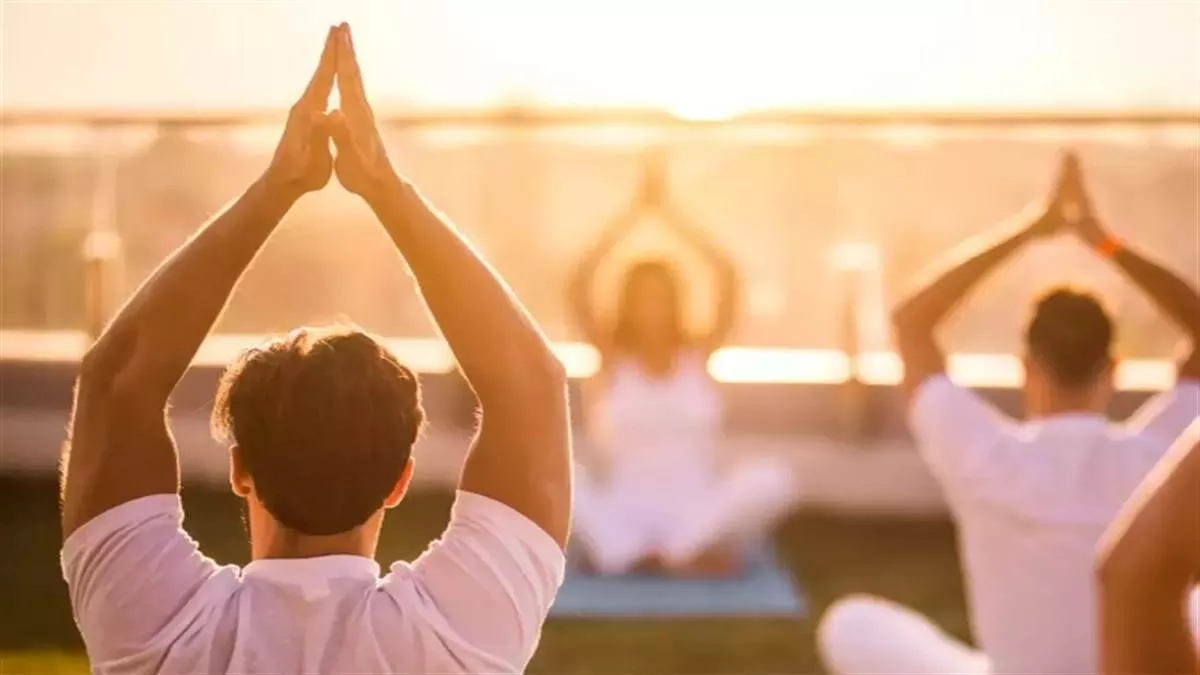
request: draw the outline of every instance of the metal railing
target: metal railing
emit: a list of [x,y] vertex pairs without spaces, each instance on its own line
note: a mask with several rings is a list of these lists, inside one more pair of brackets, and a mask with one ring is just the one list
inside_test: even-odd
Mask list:
[[[1068,140],[1132,129],[1153,139],[1138,142],[1159,143],[1159,132],[1172,132],[1185,145],[1200,144],[1200,110],[1056,111],[956,111],[952,110],[898,111],[848,110],[766,111],[716,119],[690,119],[655,110],[585,110],[508,108],[493,110],[430,110],[380,111],[379,122],[391,131],[420,133],[442,129],[468,129],[501,132],[522,131],[581,132],[610,129],[637,131],[622,143],[629,146],[660,145],[675,148],[710,139],[744,139],[743,132],[785,138],[795,134],[845,130],[857,134],[894,131],[929,131],[935,135],[965,132],[1001,135],[1046,130]],[[141,128],[163,131],[183,129],[231,129],[279,124],[284,114],[275,109],[190,112],[152,111],[68,111],[0,109],[0,130],[36,127],[75,127],[95,131],[96,149],[103,150],[102,138],[114,129]],[[121,266],[121,241],[112,217],[103,214],[115,201],[106,192],[113,190],[115,163],[101,161],[94,200],[98,205],[83,248],[84,331],[94,335],[103,325],[116,303],[114,268]],[[853,359],[844,367],[827,360],[806,376],[804,367],[795,366],[791,378],[838,379],[857,372],[868,380],[882,383],[895,380],[894,367],[865,368],[861,360]],[[786,363],[789,355],[776,349],[751,354],[735,350],[715,365],[724,380],[744,380],[753,369],[768,375],[780,372],[775,366],[739,367],[729,359],[751,362],[769,355],[777,366]],[[860,318],[850,318],[838,330],[845,352],[877,353],[879,346],[864,344],[857,333]],[[1163,369],[1148,361],[1132,370],[1156,374],[1149,379],[1139,377],[1126,383],[1134,388],[1153,388]],[[1011,363],[991,380],[1011,382]],[[585,373],[590,356],[580,356],[575,372]],[[858,302],[849,296],[834,303],[841,307]],[[976,375],[968,378],[985,383],[989,378]],[[565,352],[583,353],[568,345]]]

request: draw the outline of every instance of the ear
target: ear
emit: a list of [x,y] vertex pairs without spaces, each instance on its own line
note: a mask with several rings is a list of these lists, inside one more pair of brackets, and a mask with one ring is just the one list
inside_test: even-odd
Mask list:
[[395,487],[385,500],[384,507],[390,509],[398,505],[402,500],[406,493],[411,481],[415,464],[414,459],[410,456],[396,483]]
[[1101,379],[1111,386],[1115,387],[1117,371],[1120,364],[1120,362],[1118,358],[1111,356],[1106,359],[1106,363],[1103,371],[1101,375]]
[[241,458],[241,452],[239,446],[235,445],[230,449],[230,484],[233,492],[237,497],[246,498],[251,494],[253,487],[253,482],[245,468],[244,463]]
[[1036,371],[1036,364],[1032,357],[1026,352],[1022,357],[1022,364],[1025,378],[1028,380],[1031,373]]

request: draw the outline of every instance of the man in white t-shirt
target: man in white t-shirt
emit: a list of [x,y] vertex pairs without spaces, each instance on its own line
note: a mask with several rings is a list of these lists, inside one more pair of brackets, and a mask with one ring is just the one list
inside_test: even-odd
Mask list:
[[[911,430],[926,462],[943,487],[956,520],[973,627],[982,652],[956,642],[918,614],[878,598],[858,597],[841,600],[823,617],[817,640],[829,669],[841,673],[995,673],[1080,674],[1097,672],[1097,647],[1092,567],[1098,540],[1139,483],[1200,411],[1200,297],[1186,281],[1128,249],[1103,231],[1092,214],[1076,159],[1065,157],[1053,199],[1029,221],[978,247],[897,309],[894,315],[897,344],[905,366]],[[1066,226],[1094,250],[1110,260],[1189,336],[1192,350],[1179,365],[1177,386],[1153,399],[1128,422],[1115,426],[1105,416],[1113,387],[1113,324],[1098,300],[1086,293],[1063,289],[1050,292],[1037,303],[1025,335],[1025,422],[1007,418],[970,390],[956,386],[945,374],[945,357],[934,334],[972,287],[1026,243],[1056,233]]]
[[[444,218],[391,168],[364,93],[347,26],[331,28],[315,77],[291,113],[272,163],[260,180],[165,262],[126,305],[82,361],[63,477],[63,567],[74,612],[95,673],[515,673],[526,668],[562,578],[570,518],[571,464],[565,374],[540,331],[505,285]],[[373,558],[384,512],[402,499],[414,466],[409,455],[424,420],[416,377],[378,342],[360,331],[300,329],[241,355],[224,375],[217,399],[213,425],[231,441],[231,484],[247,505],[252,561],[245,569],[219,565],[203,555],[182,527],[177,454],[164,417],[168,397],[216,321],[239,279],[287,211],[303,194],[322,188],[335,172],[342,186],[364,198],[411,269],[433,317],[482,405],[481,425],[463,471],[449,528],[415,563],[395,563],[384,577]],[[343,110],[326,114],[326,102],[336,79]]]

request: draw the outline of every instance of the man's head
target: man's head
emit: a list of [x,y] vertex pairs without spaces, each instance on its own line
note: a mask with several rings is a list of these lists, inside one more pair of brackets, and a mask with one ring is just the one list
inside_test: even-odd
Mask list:
[[1089,293],[1062,288],[1049,291],[1035,305],[1033,316],[1026,331],[1026,393],[1028,412],[1033,418],[1061,412],[1078,411],[1104,412],[1107,407],[1112,390],[1114,326],[1110,317],[1097,298]]
[[304,329],[243,352],[227,369],[220,383],[213,415],[214,434],[231,444],[231,481],[235,492],[247,500],[255,554],[281,533],[313,537],[327,537],[358,532],[369,520],[377,530],[381,510],[399,503],[411,474],[411,451],[425,421],[417,378],[378,341],[358,329]]

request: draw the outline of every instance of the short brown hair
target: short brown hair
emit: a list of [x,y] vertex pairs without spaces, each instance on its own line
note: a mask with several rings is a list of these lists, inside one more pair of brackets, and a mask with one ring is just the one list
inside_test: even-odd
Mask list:
[[1113,321],[1098,298],[1091,293],[1067,288],[1056,288],[1046,293],[1035,305],[1034,313],[1026,333],[1026,342],[1029,355],[1046,368],[1056,383],[1067,388],[1080,388],[1092,384],[1112,362],[1111,352],[1115,334]]
[[243,353],[223,372],[211,420],[215,437],[233,445],[265,508],[286,528],[308,535],[330,535],[355,529],[381,508],[403,472],[425,420],[417,378],[381,342],[361,330],[340,327],[323,329],[302,328]]

